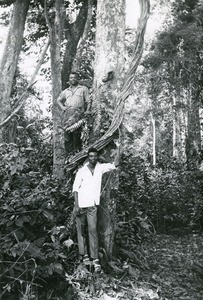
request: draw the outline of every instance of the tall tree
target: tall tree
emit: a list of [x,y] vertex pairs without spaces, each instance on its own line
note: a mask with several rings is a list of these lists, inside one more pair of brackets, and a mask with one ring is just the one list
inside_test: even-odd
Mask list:
[[53,172],[54,176],[62,179],[64,176],[65,152],[64,138],[64,134],[62,129],[62,115],[58,105],[56,101],[60,93],[62,88],[61,73],[61,40],[63,31],[64,1],[62,0],[55,0],[54,9],[55,13],[54,20],[49,19],[46,3],[45,4],[45,14],[49,30],[50,42],[51,64],[52,88],[53,108],[52,106],[53,129]]
[[[66,13],[66,8],[70,5],[70,1],[58,0],[54,0],[54,7],[49,10],[47,4],[51,4],[45,1],[45,14],[47,23],[49,30],[50,41],[51,63],[52,85],[52,89],[53,105],[52,109],[53,123],[53,173],[57,178],[64,178],[65,153],[63,125],[63,111],[61,111],[56,101],[62,89],[66,89],[69,76],[77,50],[77,46],[84,29],[86,21],[88,9],[88,1],[79,1],[80,5],[78,6],[79,12],[75,22],[71,23]],[[65,49],[62,56],[62,42],[65,42]],[[53,10],[54,12],[54,19],[53,16]]]
[[197,0],[193,1],[187,0],[174,1],[171,7],[173,22],[169,21],[164,31],[159,34],[153,44],[147,58],[144,61],[144,65],[147,69],[150,77],[150,82],[148,90],[150,95],[154,100],[158,108],[160,125],[158,129],[160,134],[159,147],[160,152],[165,152],[169,160],[175,158],[182,162],[187,162],[189,168],[198,167],[199,156],[201,147],[200,110],[202,106],[201,101],[203,72],[202,71],[202,49],[203,45],[202,16],[202,1]]
[[[94,76],[94,80],[93,111],[96,110],[96,117],[93,129],[93,139],[100,137],[102,132],[105,132],[108,127],[113,116],[114,108],[116,104],[117,94],[120,90],[124,75],[125,34],[125,0],[119,0],[116,5],[112,2],[107,2],[100,0],[97,3],[96,37]],[[115,210],[116,206],[115,191],[116,183],[118,175],[113,174],[108,175],[104,177],[105,187],[101,196],[101,204],[102,208],[100,214],[101,236],[100,240],[106,249],[107,253],[112,254],[114,234]],[[107,157],[111,156],[111,148],[117,148],[113,144],[107,149],[105,154]]]
[[[21,48],[23,43],[23,37],[25,24],[28,8],[29,8],[30,0],[25,1],[23,0],[16,0],[14,4],[9,30],[5,47],[1,62],[0,69],[0,124],[4,121],[8,115],[11,109],[10,98],[12,87],[12,85],[17,66]],[[0,130],[0,142],[8,140],[6,136],[5,137],[3,133],[3,129]]]
[[[149,0],[140,0],[141,14],[135,40],[135,47],[132,56],[132,60],[127,74],[123,74],[123,65],[120,64],[124,59],[120,49],[124,49],[124,43],[125,31],[123,29],[125,18],[125,8],[124,1],[119,0],[116,7],[110,3],[105,3],[100,0],[98,4],[96,34],[96,49],[95,68],[94,91],[92,107],[95,114],[93,129],[90,138],[90,143],[89,147],[95,147],[100,150],[105,148],[104,152],[109,160],[116,147],[113,140],[117,138],[116,134],[121,124],[123,118],[125,101],[132,92],[131,88],[133,83],[136,70],[143,52],[143,42],[147,21],[149,14]],[[114,235],[115,211],[115,190],[112,190],[109,182],[113,185],[117,186],[116,181],[117,177],[110,173],[109,180],[106,177],[106,183],[102,190],[104,200],[102,206],[101,238],[100,239],[110,257],[112,253]],[[84,149],[73,157],[71,158],[67,167],[70,170],[77,167],[78,163],[86,157],[88,149]]]

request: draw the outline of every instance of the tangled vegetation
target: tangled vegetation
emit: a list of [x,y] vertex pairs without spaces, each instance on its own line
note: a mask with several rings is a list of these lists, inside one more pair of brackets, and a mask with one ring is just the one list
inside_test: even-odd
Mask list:
[[[187,171],[183,172],[173,167],[164,170],[160,168],[155,169],[145,165],[142,160],[131,155],[123,155],[120,179],[119,199],[117,207],[116,242],[112,262],[106,259],[104,249],[100,249],[100,257],[104,272],[98,276],[96,276],[80,265],[77,265],[77,249],[74,219],[72,214],[73,200],[71,193],[71,180],[63,184],[52,177],[47,161],[51,151],[48,144],[35,147],[20,148],[14,144],[5,144],[0,147],[1,155],[1,183],[0,208],[1,212],[0,231],[1,235],[0,242],[0,277],[2,289],[1,299],[12,299],[12,295],[21,299],[89,299],[87,295],[95,297],[120,297],[119,299],[161,299],[157,290],[153,288],[154,283],[149,289],[150,282],[143,286],[142,280],[146,274],[151,274],[153,265],[157,264],[157,256],[151,252],[157,241],[160,252],[163,240],[156,236],[156,232],[165,233],[187,233],[200,232],[202,224],[202,212],[201,193],[202,173]],[[143,298],[133,298],[137,291],[138,296],[143,293]],[[162,285],[161,278],[158,282],[158,286]],[[154,280],[159,278],[153,275]]]

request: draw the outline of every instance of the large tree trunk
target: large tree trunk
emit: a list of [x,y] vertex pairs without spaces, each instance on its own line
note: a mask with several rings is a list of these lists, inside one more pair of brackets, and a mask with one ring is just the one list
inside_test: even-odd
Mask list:
[[[140,17],[138,21],[138,26],[136,31],[135,44],[134,50],[132,54],[132,59],[129,65],[130,66],[124,79],[122,83],[122,87],[120,92],[118,93],[115,107],[113,117],[107,131],[101,132],[102,136],[93,143],[91,141],[95,139],[94,137],[90,139],[90,144],[88,148],[90,147],[94,147],[99,150],[103,149],[113,140],[115,132],[118,131],[123,119],[124,111],[124,105],[126,100],[128,96],[132,94],[132,87],[136,72],[138,66],[143,52],[143,45],[146,26],[150,11],[150,0],[139,0],[140,6]],[[77,167],[79,163],[83,161],[87,155],[87,148],[84,149],[68,160],[67,171],[70,171]],[[94,97],[93,109],[97,112],[101,111],[98,104],[100,100]],[[97,117],[98,120],[101,117]],[[106,78],[103,79],[106,81]],[[109,124],[105,124],[106,126]]]
[[47,23],[48,23],[50,39],[51,64],[52,86],[53,108],[52,107],[53,127],[53,175],[60,179],[64,179],[65,150],[64,139],[64,133],[62,129],[61,130],[62,124],[62,113],[59,108],[56,101],[61,91],[62,84],[61,79],[61,40],[63,12],[63,0],[55,0],[55,17],[53,25],[49,20],[47,12],[45,8]]
[[[25,24],[27,13],[29,6],[30,1],[16,0],[14,6],[9,30],[8,35],[3,54],[0,67],[0,124],[4,121],[8,115],[11,109],[10,102],[10,98],[12,87],[12,85],[17,65],[20,53],[21,48],[23,43],[23,36]],[[3,128],[0,132],[0,142],[9,141],[3,134]]]
[[[118,0],[117,3],[100,0],[97,3],[96,39],[95,59],[94,74],[95,74],[94,81],[93,110],[96,112],[96,118],[94,122],[92,141],[99,137],[108,128],[113,115],[117,94],[120,89],[124,68],[124,56],[125,34],[125,0]],[[115,213],[116,204],[115,195],[115,189],[117,185],[118,174],[114,173],[104,175],[101,199],[101,208],[99,212],[100,242],[102,247],[104,247],[107,253],[111,256],[113,248],[114,233]],[[105,155],[108,160],[111,156],[111,152],[110,148],[107,147]],[[115,147],[115,146],[112,142],[111,149]]]
[[[124,57],[123,58],[125,32],[124,28],[125,24],[125,9],[124,1],[119,0],[116,5],[99,0],[98,4],[96,36],[96,51],[95,68],[94,91],[92,108],[95,113],[92,133],[90,136],[90,143],[88,148],[94,147],[100,150],[111,145],[111,149],[116,146],[109,143],[115,139],[115,134],[118,130],[123,118],[124,103],[128,96],[132,93],[131,89],[135,75],[136,70],[143,52],[143,43],[146,26],[149,15],[149,0],[139,0],[141,9],[141,12],[135,40],[135,46],[130,67],[121,86]],[[115,209],[115,189],[111,190],[111,186],[117,187],[116,181],[117,177],[112,174],[108,174],[106,182],[103,186],[102,190],[101,215],[101,235],[100,240],[101,244],[106,250],[110,257],[112,253],[114,235]],[[87,155],[87,149],[83,149],[68,161],[67,172],[77,167],[78,163],[82,162]],[[112,157],[110,149],[106,149],[105,155],[108,159]]]
[[[60,109],[56,101],[61,91],[67,87],[67,83],[72,67],[73,60],[76,54],[78,42],[83,32],[85,24],[87,13],[88,5],[87,1],[84,1],[76,20],[73,24],[68,24],[69,21],[65,19],[66,15],[64,7],[64,0],[55,0],[55,18],[53,24],[49,18],[46,4],[45,0],[45,15],[48,27],[49,27],[51,57],[52,90],[53,102],[52,117],[53,115],[53,176],[60,178],[64,178],[65,152],[64,133],[62,129],[63,125],[62,121],[63,119],[63,113]],[[66,47],[62,65],[61,69],[61,40],[64,34],[66,40]]]

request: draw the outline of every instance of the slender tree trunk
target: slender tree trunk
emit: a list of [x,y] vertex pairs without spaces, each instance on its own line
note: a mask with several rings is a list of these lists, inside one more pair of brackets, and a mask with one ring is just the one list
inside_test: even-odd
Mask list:
[[186,135],[187,121],[186,114],[184,110],[185,109],[180,109],[179,114],[179,124],[180,140],[180,159],[182,162],[186,162]]
[[157,165],[156,164],[156,125],[155,120],[151,112],[152,131],[153,140],[152,143],[152,152],[153,162],[153,166]]
[[64,179],[65,152],[64,137],[64,133],[62,129],[61,130],[62,124],[62,113],[58,106],[56,101],[61,91],[62,84],[61,79],[61,39],[62,27],[63,5],[63,0],[55,0],[55,17],[53,25],[48,21],[48,17],[46,14],[47,22],[49,27],[50,41],[51,63],[52,87],[53,106],[52,110],[53,124],[53,175],[60,179]]
[[[12,14],[10,26],[1,62],[0,69],[0,124],[4,121],[8,115],[11,109],[10,102],[10,98],[12,87],[12,85],[20,53],[23,41],[23,36],[25,24],[27,13],[29,6],[30,0],[25,1],[23,0],[16,0],[14,4],[13,12]],[[3,130],[0,130],[0,142],[8,141],[6,137],[3,134]]]
[[203,144],[203,108],[201,108],[200,111],[200,126],[201,124],[200,129],[201,143],[202,146]]
[[199,94],[198,89],[194,89],[196,88],[191,84],[189,88],[188,103],[188,126],[187,130],[186,149],[188,167],[189,169],[193,169],[198,167],[198,161],[200,153],[201,147],[201,139],[200,126],[199,105]]
[[[115,6],[114,2],[98,0],[97,5],[96,36],[96,41],[94,73],[95,74],[94,81],[93,109],[96,113],[91,142],[103,134],[109,126],[112,118],[117,94],[120,88],[122,79],[124,63],[125,26],[125,0],[118,0]],[[114,233],[115,213],[116,204],[115,197],[116,188],[117,186],[118,174],[114,173],[104,175],[101,199],[101,208],[99,214],[100,240],[101,246],[105,248],[106,252],[111,256],[113,248]],[[111,153],[110,148],[106,148],[105,157],[109,160]],[[115,149],[115,145],[113,142],[110,146]]]
[[178,158],[178,143],[177,138],[178,140],[177,134],[178,136],[177,131],[177,114],[176,99],[176,95],[173,95],[173,102],[172,106],[173,114],[173,147],[172,154],[173,158]]

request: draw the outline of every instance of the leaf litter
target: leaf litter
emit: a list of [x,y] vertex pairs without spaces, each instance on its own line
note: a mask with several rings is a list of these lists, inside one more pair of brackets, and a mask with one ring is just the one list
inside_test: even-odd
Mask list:
[[115,268],[116,272],[112,267],[112,272],[107,275],[104,271],[100,274],[95,274],[88,271],[84,266],[80,265],[77,267],[72,275],[66,274],[66,279],[73,288],[75,294],[79,300],[91,299],[96,300],[112,300],[116,299],[121,300],[148,300],[152,299],[169,300],[203,300],[203,277],[198,273],[194,267],[195,263],[203,265],[203,237],[199,235],[187,235],[183,236],[169,235],[154,235],[153,239],[147,241],[142,245],[145,255],[145,259],[148,264],[148,269],[142,270],[132,265],[130,261],[126,262],[111,262],[112,266],[118,265],[118,269],[123,271],[122,273]]

